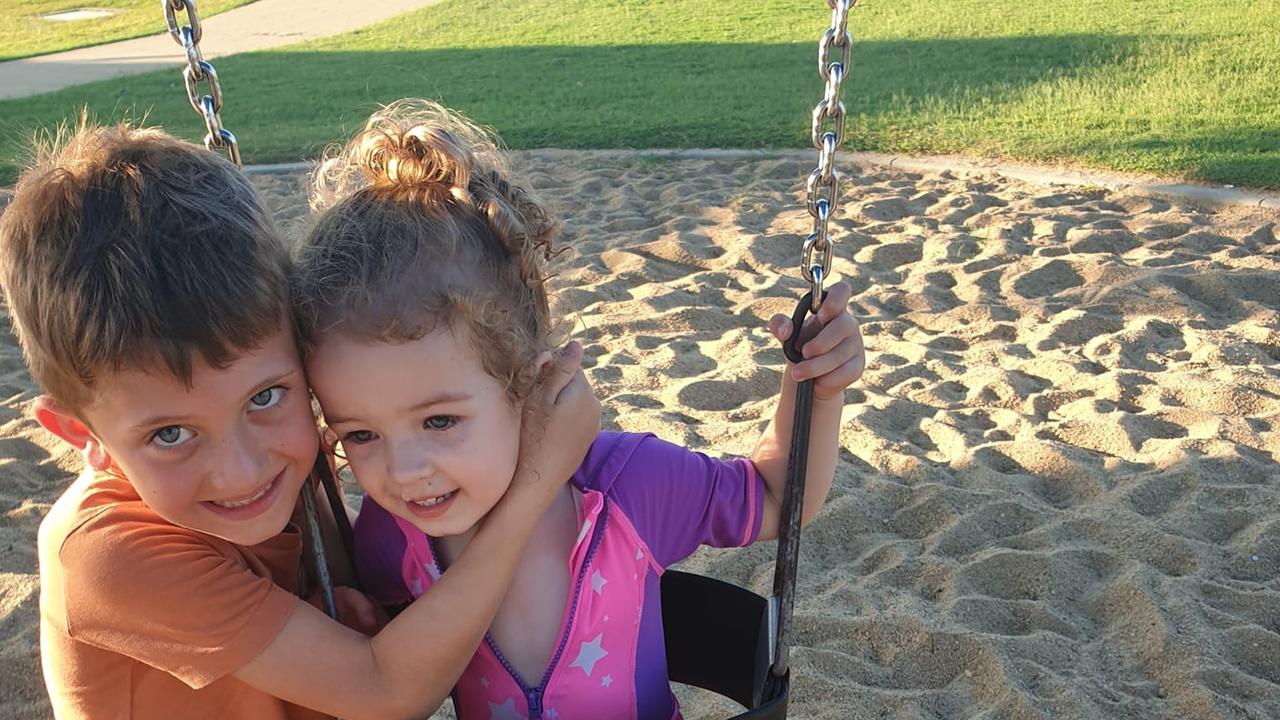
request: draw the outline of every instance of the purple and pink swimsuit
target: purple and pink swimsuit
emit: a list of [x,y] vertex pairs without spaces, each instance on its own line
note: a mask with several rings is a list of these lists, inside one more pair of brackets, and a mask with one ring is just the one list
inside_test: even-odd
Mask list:
[[[765,488],[749,460],[717,460],[644,434],[600,433],[571,482],[584,494],[579,513],[579,532],[571,554],[569,600],[561,624],[557,648],[537,687],[529,687],[512,669],[491,637],[486,636],[454,689],[453,698],[459,720],[552,720],[590,717],[665,720],[681,717],[668,680],[660,600],[660,578],[665,568],[693,553],[700,546],[733,547],[751,544],[759,533]],[[366,498],[355,527],[356,562],[364,588],[385,605],[401,605],[424,593],[441,574],[430,537]]]

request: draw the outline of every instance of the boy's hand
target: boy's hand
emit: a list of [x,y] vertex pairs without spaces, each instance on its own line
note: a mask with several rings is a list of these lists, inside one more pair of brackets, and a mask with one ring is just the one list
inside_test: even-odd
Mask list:
[[[828,293],[817,313],[806,318],[801,331],[804,342],[801,351],[805,361],[788,366],[788,376],[797,382],[814,378],[814,398],[824,400],[842,397],[844,389],[860,378],[865,368],[865,353],[859,324],[849,312],[848,305],[852,295],[852,288],[843,280],[827,288]],[[785,342],[793,332],[791,318],[780,314],[772,316],[768,329],[781,342]]]
[[540,486],[549,501],[580,465],[587,450],[600,432],[601,404],[593,393],[580,367],[583,351],[580,344],[574,340],[553,354],[534,393],[526,402],[522,431],[519,467],[511,487]]

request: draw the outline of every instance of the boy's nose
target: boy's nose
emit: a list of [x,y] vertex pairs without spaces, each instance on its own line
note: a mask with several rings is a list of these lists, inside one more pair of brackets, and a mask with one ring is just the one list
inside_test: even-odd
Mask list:
[[218,485],[225,491],[232,494],[239,490],[251,493],[271,478],[267,474],[270,468],[265,467],[266,452],[260,439],[242,431],[231,435],[223,441],[219,470],[215,473]]

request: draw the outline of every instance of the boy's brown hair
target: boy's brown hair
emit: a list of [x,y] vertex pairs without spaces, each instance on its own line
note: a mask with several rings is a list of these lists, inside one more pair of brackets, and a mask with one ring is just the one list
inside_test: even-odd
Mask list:
[[102,376],[118,370],[164,368],[189,384],[196,354],[212,367],[224,367],[237,356],[288,325],[288,257],[257,194],[246,178],[227,159],[153,129],[93,126],[83,122],[76,131],[36,144],[34,161],[21,176],[12,201],[0,217],[0,283],[30,372],[44,390],[73,411],[92,402],[94,382]]

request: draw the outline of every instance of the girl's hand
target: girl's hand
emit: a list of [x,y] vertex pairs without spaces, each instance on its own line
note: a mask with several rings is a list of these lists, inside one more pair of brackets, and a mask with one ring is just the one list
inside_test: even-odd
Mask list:
[[[812,378],[815,382],[814,399],[825,400],[842,397],[844,390],[860,378],[865,368],[865,353],[859,325],[850,313],[848,306],[853,292],[848,283],[841,281],[827,288],[828,293],[817,313],[806,318],[801,330],[803,342],[801,353],[806,360],[796,364],[788,364],[788,376],[797,382]],[[791,318],[780,314],[772,316],[768,329],[781,342],[785,342],[793,332]]]
[[526,402],[522,431],[519,466],[511,489],[525,486],[543,489],[548,502],[580,465],[587,450],[600,432],[601,406],[580,368],[583,351],[580,344],[573,340],[554,354],[543,370],[543,377],[534,393]]

